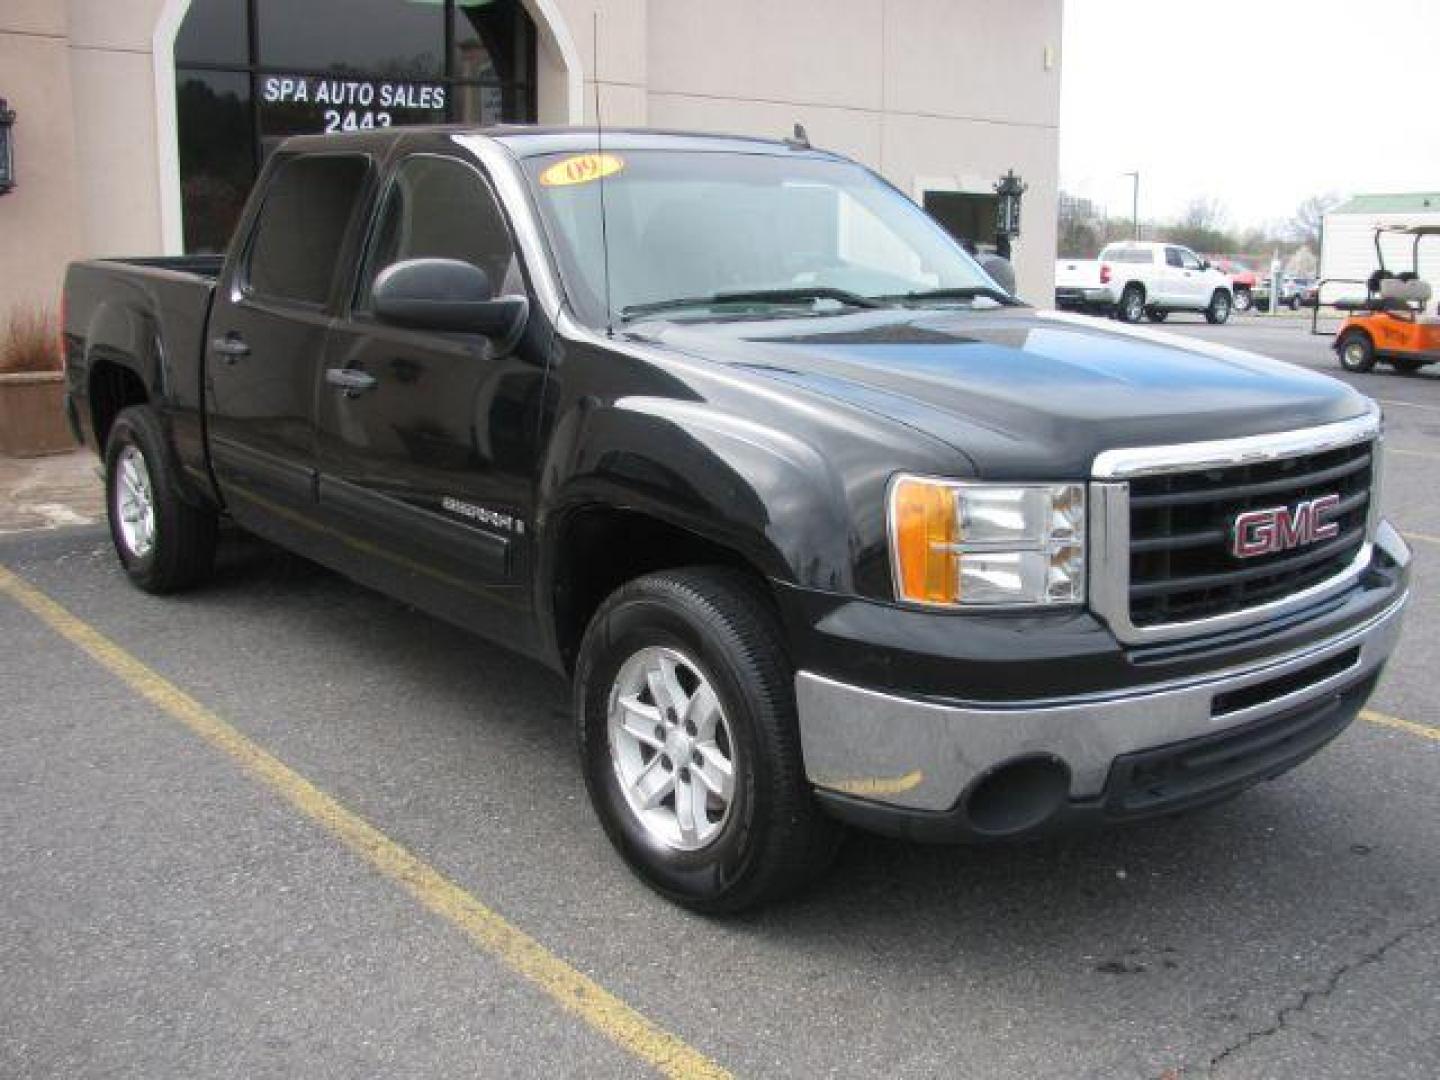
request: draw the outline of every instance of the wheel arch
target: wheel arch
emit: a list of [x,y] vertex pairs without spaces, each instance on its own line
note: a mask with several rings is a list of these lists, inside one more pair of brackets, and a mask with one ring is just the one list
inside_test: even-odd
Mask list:
[[87,401],[90,425],[98,450],[102,456],[115,419],[123,409],[131,406],[148,404],[150,396],[143,380],[133,365],[123,360],[103,355],[89,364],[87,382]]
[[590,503],[573,506],[551,522],[540,577],[541,602],[558,666],[567,673],[572,672],[580,644],[592,616],[608,596],[628,582],[651,572],[694,566],[726,566],[752,577],[760,593],[773,603],[774,598],[768,582],[778,567],[748,551],[705,534],[664,514],[610,503]]

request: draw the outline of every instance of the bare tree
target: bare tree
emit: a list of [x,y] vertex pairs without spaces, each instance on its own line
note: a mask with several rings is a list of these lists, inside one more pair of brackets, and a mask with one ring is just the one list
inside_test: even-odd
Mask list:
[[1191,200],[1173,225],[1166,226],[1161,231],[1163,239],[1186,246],[1198,252],[1218,253],[1232,251],[1235,239],[1225,231],[1226,212],[1220,200],[1201,197]]
[[1288,224],[1288,231],[1293,239],[1315,251],[1319,251],[1324,214],[1340,202],[1340,196],[1333,192],[1328,192],[1323,194],[1313,195],[1302,201]]
[[1226,214],[1223,204],[1217,199],[1208,199],[1201,196],[1191,200],[1177,222],[1178,227],[1200,231],[1219,231],[1225,226]]

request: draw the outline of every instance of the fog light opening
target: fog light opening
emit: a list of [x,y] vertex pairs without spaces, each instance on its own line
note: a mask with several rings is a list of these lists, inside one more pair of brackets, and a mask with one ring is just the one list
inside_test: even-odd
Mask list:
[[1039,827],[1061,807],[1068,797],[1070,776],[1064,763],[1053,757],[1037,756],[1010,761],[991,771],[973,786],[964,801],[965,814],[976,832],[993,837],[1003,837],[1017,835]]

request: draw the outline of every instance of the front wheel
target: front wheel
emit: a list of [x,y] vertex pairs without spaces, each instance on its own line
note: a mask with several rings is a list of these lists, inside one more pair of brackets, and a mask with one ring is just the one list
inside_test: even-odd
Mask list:
[[639,877],[666,897],[699,911],[729,912],[771,901],[800,889],[825,869],[836,847],[840,829],[816,806],[803,768],[790,667],[776,620],[754,582],[736,570],[697,568],[651,574],[624,585],[604,602],[586,631],[574,680],[582,766],[589,794],[609,838]]
[[132,406],[121,411],[114,421],[107,439],[105,458],[107,509],[112,540],[125,573],[137,586],[151,593],[164,593],[186,588],[204,579],[212,568],[219,526],[215,511],[193,506],[182,497],[167,450],[166,435],[156,414],[147,406]]
[[1337,352],[1341,366],[1347,371],[1354,373],[1366,373],[1374,368],[1376,362],[1372,341],[1367,333],[1355,329],[1345,334],[1337,344]]
[[1216,290],[1205,312],[1205,317],[1210,324],[1223,324],[1229,320],[1232,304],[1230,294],[1223,290]]

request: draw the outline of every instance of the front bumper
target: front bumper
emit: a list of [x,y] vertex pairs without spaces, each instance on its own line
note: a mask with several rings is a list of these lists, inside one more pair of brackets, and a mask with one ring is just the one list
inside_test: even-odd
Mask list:
[[1378,556],[1388,567],[1346,602],[1353,614],[1338,627],[1339,609],[1311,622],[1327,629],[1297,647],[1291,635],[1267,655],[1208,647],[1209,666],[1166,681],[1028,700],[970,701],[876,689],[802,669],[795,684],[807,775],[830,812],[870,829],[924,839],[980,839],[1027,834],[1079,819],[1120,820],[1169,813],[1222,798],[1290,768],[1320,748],[1357,715],[1396,643],[1408,594],[1408,550],[1387,528]]

